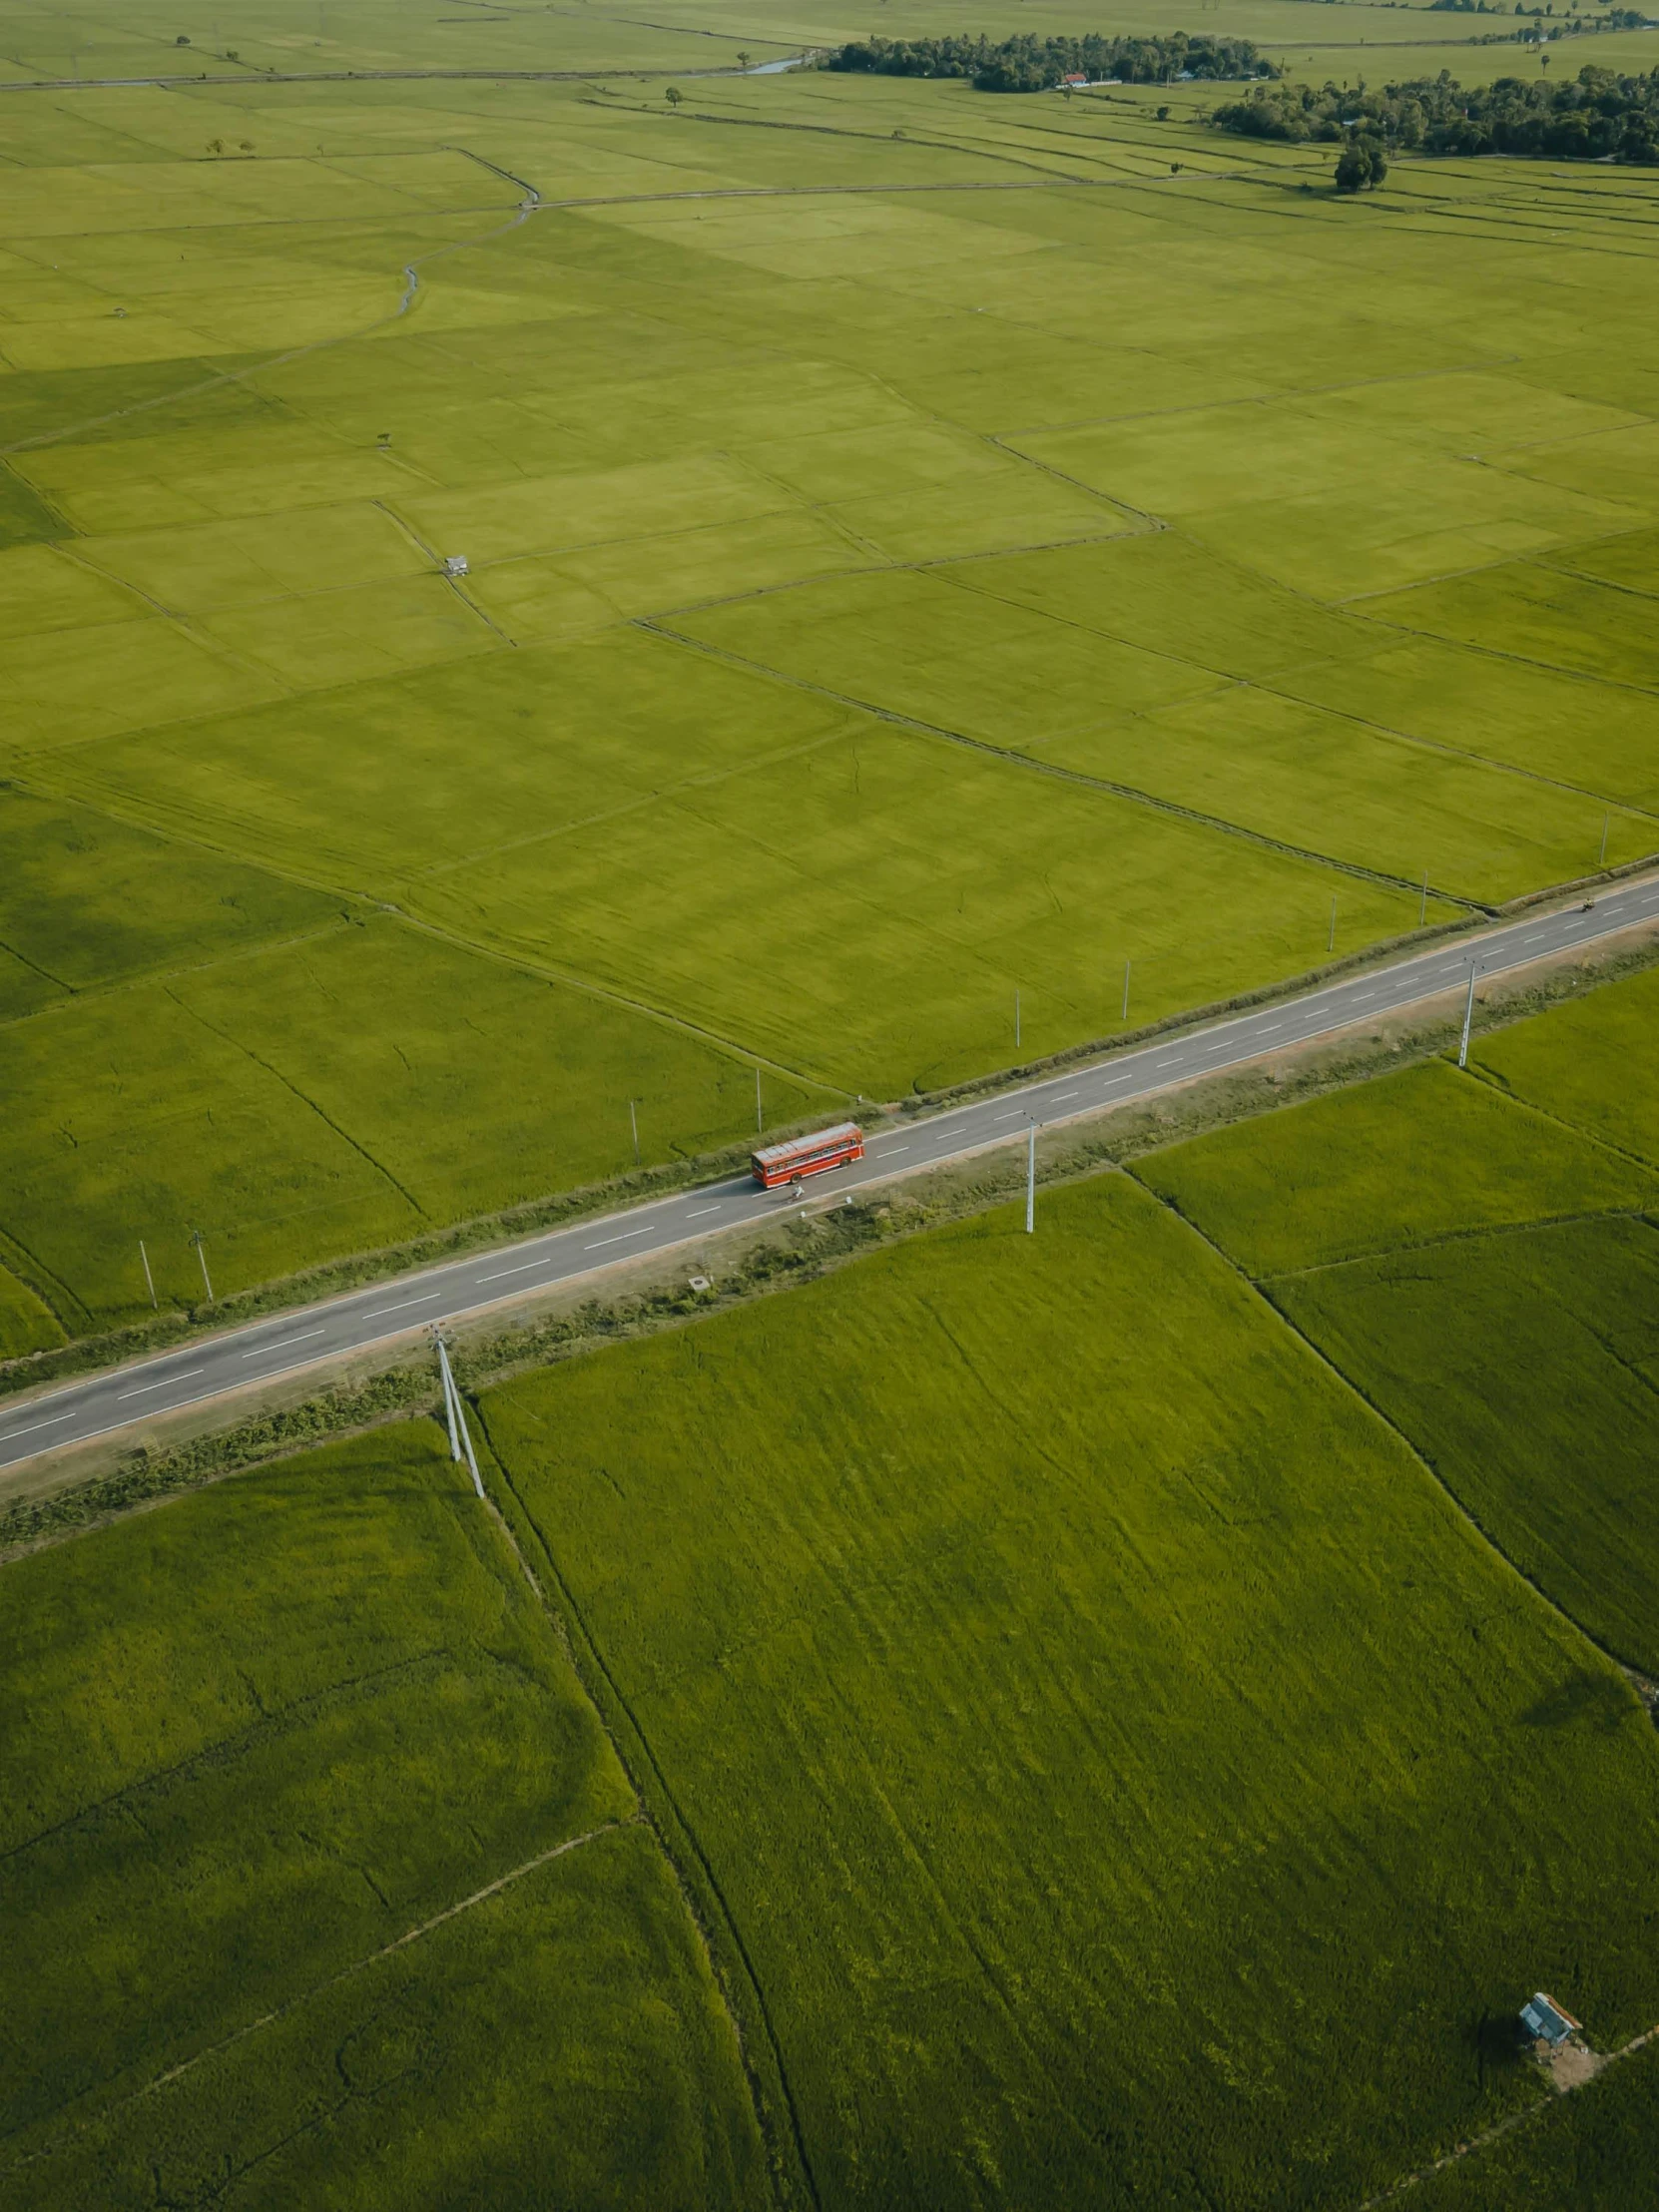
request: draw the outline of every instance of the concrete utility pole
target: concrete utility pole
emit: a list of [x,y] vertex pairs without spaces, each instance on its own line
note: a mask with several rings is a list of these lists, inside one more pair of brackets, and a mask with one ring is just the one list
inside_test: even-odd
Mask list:
[[636,1101],[630,1097],[629,1106],[635,1164],[639,1166],[641,1159],[639,1138],[637,1122]]
[[139,1239],[141,1258],[153,1309],[159,1311],[159,1306],[144,1240]]
[[1469,964],[1469,976],[1457,1063],[1460,1070],[1466,1066],[1478,965],[1472,958]]
[[193,1231],[191,1241],[197,1250],[202,1273],[209,1303],[215,1303],[214,1295],[205,1255],[205,1239],[201,1230]]
[[1014,992],[1014,1023],[1016,1052],[1021,1048],[1021,1009],[1020,992],[1017,986]]
[[486,1496],[471,1441],[463,1405],[449,1366],[446,1346],[441,1336],[435,1336],[448,1416],[452,1458],[460,1459],[463,1449],[476,1494],[481,1500]]
[[1426,911],[1426,900],[1428,884],[1428,872],[1425,867],[1423,878],[1419,906],[1419,928],[1424,924]]
[[757,1064],[756,1076],[757,1133],[762,1135],[764,1131],[762,1096],[762,1079],[761,1068]]
[[1328,940],[1328,956],[1334,952],[1338,906],[1338,895],[1333,894],[1331,905],[1330,922]]
[[1610,822],[1610,814],[1606,814],[1604,820],[1598,858],[1598,867],[1604,866]]
[[1130,992],[1131,961],[1127,957],[1125,963],[1122,1008],[1122,1020],[1126,1023],[1128,1016]]
[[1025,1231],[1028,1235],[1034,1233],[1035,1155],[1035,1142],[1037,1130],[1037,1122],[1031,1119],[1028,1132],[1028,1164]]

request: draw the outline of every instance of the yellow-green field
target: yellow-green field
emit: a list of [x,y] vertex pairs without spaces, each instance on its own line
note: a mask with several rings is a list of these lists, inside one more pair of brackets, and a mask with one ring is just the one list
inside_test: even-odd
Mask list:
[[[1119,1031],[1126,959],[1137,1023],[1308,971],[1364,947],[1432,922],[1643,854],[1659,843],[1650,612],[1659,575],[1659,390],[1647,343],[1659,198],[1643,171],[1405,162],[1361,206],[1329,192],[1329,151],[1228,140],[1202,127],[1213,84],[997,99],[945,82],[730,72],[866,26],[680,2],[647,25],[601,7],[566,16],[276,0],[228,15],[227,10],[0,11],[0,1258],[70,1332],[143,1315],[142,1236],[168,1303],[192,1297],[194,1229],[222,1255],[221,1294],[632,1166],[631,1098],[647,1165],[742,1140],[763,1063],[772,1121],[990,1072],[1010,1059],[1016,987],[1027,1057]],[[1519,48],[1460,46],[1464,18],[1390,7],[1088,10],[1069,0],[1035,29],[1224,29],[1314,72],[1516,66]],[[1624,33],[1558,42],[1558,66],[1646,52]],[[887,32],[961,28],[945,8],[902,7]]]

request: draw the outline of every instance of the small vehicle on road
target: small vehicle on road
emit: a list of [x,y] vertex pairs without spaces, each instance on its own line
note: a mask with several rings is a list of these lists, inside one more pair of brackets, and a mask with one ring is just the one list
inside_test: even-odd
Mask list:
[[757,1183],[765,1189],[787,1184],[796,1196],[805,1177],[826,1172],[864,1157],[863,1133],[857,1124],[848,1122],[758,1150],[752,1156],[752,1172]]

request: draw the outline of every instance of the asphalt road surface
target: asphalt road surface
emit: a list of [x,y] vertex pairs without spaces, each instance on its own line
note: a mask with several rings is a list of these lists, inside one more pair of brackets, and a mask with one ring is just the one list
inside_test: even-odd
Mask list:
[[[788,1213],[795,1205],[787,1190],[761,1191],[747,1175],[456,1261],[253,1324],[13,1404],[0,1417],[0,1467],[436,1324],[469,1315],[539,1288],[598,1276],[606,1267]],[[1471,958],[1486,974],[1525,964],[1659,915],[1659,880],[1643,880],[1601,894],[1592,908],[1540,913],[1277,1004],[874,1135],[864,1160],[807,1182],[805,1204],[816,1209],[899,1174],[1024,1136],[1031,1121],[1044,1128],[1244,1063],[1321,1034],[1409,1006],[1465,983]]]

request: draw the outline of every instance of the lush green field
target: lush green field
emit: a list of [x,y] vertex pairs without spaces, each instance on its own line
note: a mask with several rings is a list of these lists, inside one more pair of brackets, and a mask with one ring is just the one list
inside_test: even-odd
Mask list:
[[484,1398],[488,1428],[593,1664],[608,1719],[640,1746],[762,1987],[822,2204],[1351,2205],[1439,2145],[1541,2090],[1495,2057],[1519,1988],[1557,1981],[1603,2042],[1645,2025],[1656,1991],[1646,1937],[1658,1745],[1629,1687],[1480,1540],[1401,1442],[1188,1227],[1128,1178],[1108,1177],[1043,1198],[1034,1240],[1003,1212],[898,1248],[789,1297],[513,1384]]
[[1575,1005],[1554,1010],[1547,1020],[1514,1025],[1475,1041],[1470,1063],[1512,1096],[1622,1152],[1659,1165],[1659,1100],[1643,1072],[1649,1063],[1659,1010],[1659,977],[1649,972],[1623,981],[1615,991],[1597,992]]
[[[7,76],[193,80],[7,90],[0,282],[0,1077],[8,1096],[2,1252],[71,1331],[143,1311],[136,1239],[162,1247],[166,1298],[190,1296],[185,1236],[206,1226],[235,1289],[457,1216],[615,1174],[628,1098],[645,1097],[644,1156],[660,1161],[742,1135],[755,1060],[775,1069],[778,1121],[852,1094],[886,1098],[1004,1065],[1017,986],[1027,1055],[1113,1031],[1127,958],[1140,1020],[1317,966],[1336,897],[1339,952],[1390,937],[1453,900],[1495,902],[1659,843],[1642,609],[1659,579],[1659,459],[1641,270],[1655,249],[1653,185],[1641,172],[1402,162],[1376,205],[1337,205],[1324,150],[1225,141],[1202,125],[1215,85],[998,100],[943,81],[699,74],[863,32],[858,23],[679,0],[647,22],[607,4],[569,15],[255,0],[230,28],[193,0],[181,12],[0,10]],[[1442,12],[1258,0],[1225,26],[1313,73],[1517,66]],[[452,940],[440,981],[422,948],[343,952],[335,917],[389,905]],[[1171,0],[1057,3],[1054,30],[1194,28]],[[886,32],[960,28],[951,10],[901,3]],[[1557,65],[1638,48],[1613,37],[1564,41]],[[467,1023],[471,1006],[559,1009],[545,1021]]]
[[1423,2179],[1410,2200],[1424,2212],[1650,2212],[1659,2202],[1659,2170],[1652,2147],[1659,2134],[1659,2054],[1649,2047],[1596,2082],[1590,2092],[1559,2101],[1535,2126],[1484,2147],[1441,2173]]
[[[11,1042],[16,1083],[39,1103],[40,1125],[15,1116],[0,1124],[0,1173],[14,1266],[76,1321],[104,1326],[150,1310],[138,1240],[145,1240],[159,1299],[190,1307],[203,1297],[191,1232],[201,1229],[220,1298],[288,1272],[297,1259],[393,1244],[444,1223],[623,1173],[634,1165],[632,1098],[644,1162],[741,1140],[755,1129],[755,1072],[681,1028],[377,916],[255,954],[61,1007],[50,1019],[18,1025]],[[775,1124],[834,1102],[768,1071],[762,1099]]]
[[[1263,1279],[1538,1222],[1637,1212],[1659,1201],[1654,1171],[1519,1105],[1436,1060],[1285,1112],[1237,1124],[1139,1163],[1135,1172],[1219,1245],[1253,1278]],[[1559,1040],[1555,1015],[1501,1034],[1483,1049],[1502,1051],[1509,1037],[1536,1032],[1557,1059],[1572,1049]],[[1588,1002],[1597,1016],[1628,985]]]
[[1622,1661],[1659,1676],[1659,1495],[1651,1476],[1659,1440],[1659,1338],[1652,1318],[1659,1274],[1654,1171],[1637,1152],[1653,1149],[1650,1092],[1655,981],[1650,971],[1477,1041],[1470,1075],[1438,1062],[1175,1148],[1134,1171],[1224,1249],[1423,1455],[1508,1557]]
[[765,2200],[765,2173],[736,2043],[684,1903],[607,1739],[507,1548],[424,1423],[282,1463],[5,1567],[6,1854],[13,1934],[0,1974],[0,2203],[23,2208],[217,2200],[253,2204],[629,2203],[719,2207]]

